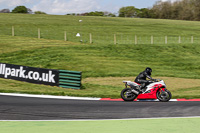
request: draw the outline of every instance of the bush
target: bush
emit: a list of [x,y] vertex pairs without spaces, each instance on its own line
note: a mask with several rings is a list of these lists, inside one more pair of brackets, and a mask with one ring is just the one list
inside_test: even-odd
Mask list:
[[38,14],[47,14],[44,12],[40,11],[36,11],[33,13]]

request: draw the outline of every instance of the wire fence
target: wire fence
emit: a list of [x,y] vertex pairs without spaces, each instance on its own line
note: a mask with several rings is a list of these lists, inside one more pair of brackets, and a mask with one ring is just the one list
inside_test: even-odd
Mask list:
[[[25,28],[17,27],[11,26],[13,27],[5,27],[1,26],[0,29],[0,35],[20,36],[27,37],[31,37],[40,39],[42,38],[44,39],[61,40],[74,42],[78,42],[92,44],[92,43],[97,44],[187,44],[200,43],[200,37],[194,36],[169,36],[171,35],[165,36],[155,36],[151,35],[147,36],[128,33],[127,34],[115,33],[117,34],[108,33],[90,33],[74,32],[68,32],[67,30],[59,29],[54,27],[49,29],[33,27],[27,27]],[[79,37],[78,33],[81,35]]]

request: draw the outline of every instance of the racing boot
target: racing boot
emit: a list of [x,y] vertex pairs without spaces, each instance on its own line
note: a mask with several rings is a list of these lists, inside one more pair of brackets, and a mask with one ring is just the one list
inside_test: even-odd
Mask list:
[[144,92],[145,84],[144,82],[143,84],[139,85],[138,90],[141,92],[139,93],[143,93]]

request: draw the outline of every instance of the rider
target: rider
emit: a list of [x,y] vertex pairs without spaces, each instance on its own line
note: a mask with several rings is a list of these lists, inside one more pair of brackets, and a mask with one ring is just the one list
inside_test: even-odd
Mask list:
[[[145,70],[145,71],[142,72],[136,77],[135,82],[141,84],[140,89],[144,88],[146,86],[156,80],[151,77],[152,69],[149,67],[148,66]],[[146,80],[146,78],[150,79],[151,80]]]

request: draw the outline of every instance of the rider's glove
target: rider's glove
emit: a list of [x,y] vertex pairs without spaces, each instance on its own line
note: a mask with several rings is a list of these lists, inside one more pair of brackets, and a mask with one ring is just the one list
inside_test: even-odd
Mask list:
[[148,79],[148,83],[153,83],[153,81],[149,80]]

